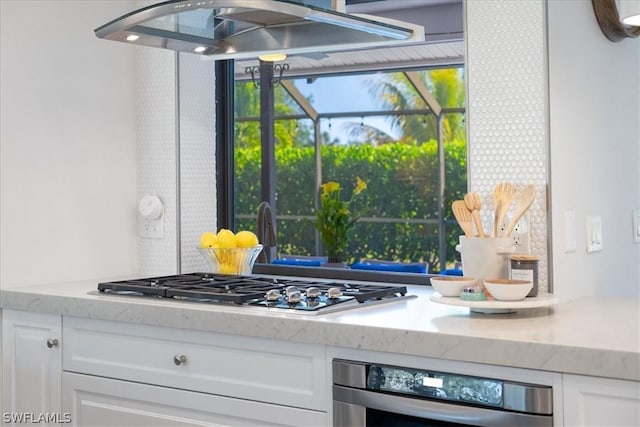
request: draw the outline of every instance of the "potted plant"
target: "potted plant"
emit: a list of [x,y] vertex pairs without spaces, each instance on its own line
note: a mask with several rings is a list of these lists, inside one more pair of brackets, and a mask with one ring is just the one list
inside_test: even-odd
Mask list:
[[345,256],[345,252],[348,242],[348,234],[360,217],[355,215],[350,208],[353,199],[366,189],[366,184],[360,177],[356,177],[356,185],[349,200],[342,200],[342,186],[337,182],[333,181],[324,183],[321,187],[320,206],[316,213],[316,219],[312,222],[315,228],[319,231],[321,240],[327,256],[329,264],[339,264],[344,263]]

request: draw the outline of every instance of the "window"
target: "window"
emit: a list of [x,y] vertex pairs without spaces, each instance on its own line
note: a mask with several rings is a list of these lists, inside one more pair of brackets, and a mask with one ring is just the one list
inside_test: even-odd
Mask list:
[[[321,182],[339,181],[348,197],[359,176],[369,186],[353,205],[361,216],[350,236],[347,262],[354,262],[362,258],[429,263],[431,273],[452,267],[456,257],[455,246],[459,230],[448,207],[454,199],[461,199],[466,189],[466,149],[464,72],[462,66],[449,68],[328,76],[301,77],[284,81],[274,87],[274,106],[276,218],[279,254],[322,255],[322,248],[310,219],[314,218],[318,187]],[[260,101],[258,88],[250,80],[237,82],[235,90],[235,147],[233,153],[235,164],[234,221],[236,229],[255,229],[257,209],[261,199]],[[415,84],[416,79],[427,88],[426,94]],[[433,114],[434,105],[442,108],[440,115]]]

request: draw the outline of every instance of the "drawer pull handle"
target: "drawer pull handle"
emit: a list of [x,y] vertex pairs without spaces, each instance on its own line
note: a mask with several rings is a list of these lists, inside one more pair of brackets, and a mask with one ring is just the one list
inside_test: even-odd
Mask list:
[[59,343],[58,339],[47,339],[46,344],[48,348],[50,348],[57,347]]
[[186,364],[187,360],[187,359],[186,355],[182,354],[183,355],[178,355],[174,356],[174,361],[175,365],[179,366],[183,364]]

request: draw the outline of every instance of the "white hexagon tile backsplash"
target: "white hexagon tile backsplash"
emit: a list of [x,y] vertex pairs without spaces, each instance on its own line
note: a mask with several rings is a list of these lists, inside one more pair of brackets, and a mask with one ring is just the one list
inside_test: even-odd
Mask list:
[[548,145],[547,116],[547,69],[546,62],[545,5],[543,1],[511,2],[489,0],[478,2],[465,2],[467,9],[466,39],[467,47],[466,69],[468,85],[469,175],[470,190],[481,193],[483,205],[490,209],[483,209],[483,223],[492,224],[493,187],[500,182],[511,181],[521,190],[526,184],[534,184],[537,190],[537,197],[529,211],[530,241],[530,252],[540,256],[539,273],[540,290],[549,290],[547,252],[548,241],[547,208],[548,170],[547,161]]

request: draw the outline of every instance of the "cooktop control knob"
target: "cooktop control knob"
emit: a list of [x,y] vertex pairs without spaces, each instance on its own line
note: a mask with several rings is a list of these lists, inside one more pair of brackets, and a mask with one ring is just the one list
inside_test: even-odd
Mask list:
[[271,289],[266,292],[266,296],[265,297],[267,301],[278,301],[281,295],[280,290],[276,289]]
[[330,299],[337,299],[341,297],[342,295],[342,291],[340,288],[336,287],[332,287],[327,290],[327,297]]
[[292,293],[295,292],[299,292],[299,289],[295,286],[287,286],[285,289],[285,293],[287,296]]
[[318,298],[321,294],[321,292],[319,288],[315,287],[308,287],[305,292],[308,299],[309,298]]
[[301,292],[299,291],[290,291],[292,292],[288,293],[286,298],[288,303],[291,304],[296,304],[300,302],[301,300]]

